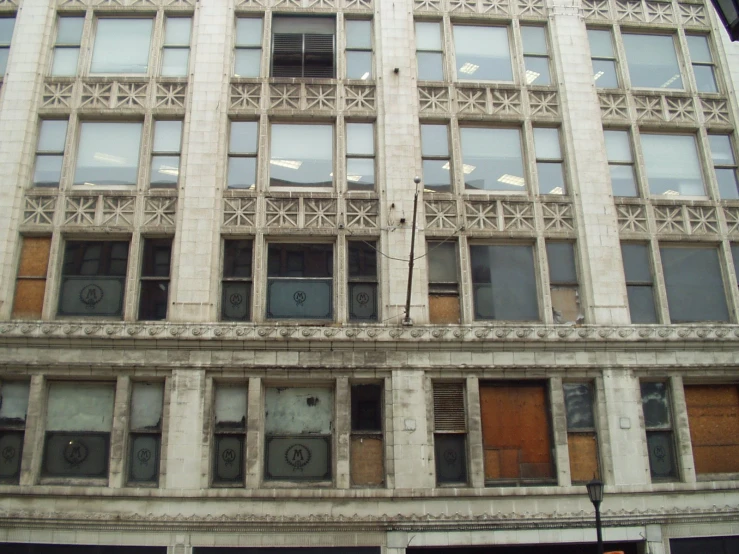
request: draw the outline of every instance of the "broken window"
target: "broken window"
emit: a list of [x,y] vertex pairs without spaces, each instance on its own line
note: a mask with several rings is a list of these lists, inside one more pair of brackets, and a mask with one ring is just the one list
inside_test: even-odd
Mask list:
[[467,468],[466,435],[467,437],[465,390],[463,383],[444,383],[438,382],[433,384],[434,418],[434,439],[436,467],[436,479],[438,484],[467,484]]
[[349,305],[349,321],[378,321],[378,303],[377,294],[378,290],[376,242],[356,241],[348,241]]
[[555,480],[546,383],[481,383],[480,390],[485,477],[487,483],[506,482],[518,484],[548,482]]
[[108,478],[110,436],[112,424],[115,388],[112,384],[69,382],[50,382],[48,391],[45,444],[43,460],[42,475],[49,477],[95,477]]
[[733,383],[729,385],[692,385],[684,387],[693,453],[696,474],[739,473],[739,387]]
[[661,245],[660,252],[671,323],[683,323],[705,321],[729,322],[729,316],[717,248],[673,246]]
[[121,316],[123,311],[123,303],[129,244],[123,241],[99,241],[93,242],[67,241],[65,250],[58,310],[59,315],[90,316]]
[[51,241],[51,237],[22,237],[21,254],[17,278],[12,318],[17,319],[41,319],[45,294],[46,281]]
[[662,382],[641,382],[641,393],[651,477],[655,480],[669,480],[677,478],[677,467],[676,463],[668,385]]
[[164,383],[132,382],[129,442],[128,482],[139,484],[144,483],[157,484],[159,475],[164,389]]
[[244,484],[244,465],[247,423],[247,387],[242,384],[215,383],[214,417],[213,480],[214,485]]
[[272,23],[273,40],[272,49],[272,77],[294,77],[333,78],[335,74],[334,47],[335,39],[335,23],[333,18],[319,17],[304,17],[274,16]]
[[172,239],[145,239],[142,264],[139,312],[139,320],[162,320],[166,319],[167,312],[171,257]]
[[575,259],[574,244],[567,242],[546,242],[546,249],[549,268],[550,288],[554,323],[583,323],[584,319],[581,308]]
[[327,388],[311,387],[312,388],[266,388],[265,397],[265,480],[287,480],[320,481],[330,480],[332,476],[332,463],[331,459],[334,403],[332,390]]
[[456,240],[447,242],[430,241],[427,243],[429,279],[429,322],[435,324],[459,324],[461,316],[460,305]]
[[19,482],[27,413],[29,390],[29,382],[3,381],[0,386],[0,482],[15,483]]
[[252,240],[225,240],[224,245],[224,254],[221,311],[222,319],[226,321],[248,321],[250,317],[252,280]]
[[658,323],[655,305],[652,274],[648,246],[644,244],[624,243],[621,246],[627,290],[630,315],[632,323]]
[[333,315],[333,244],[296,244],[270,243],[268,247],[268,276],[266,316],[271,319],[287,318],[292,319],[331,319]]
[[529,245],[470,245],[475,319],[483,320],[539,321],[538,296],[534,268],[533,247]]
[[353,486],[378,486],[384,484],[384,461],[382,393],[382,386],[378,384],[358,384],[351,386],[351,481]]
[[594,414],[593,390],[591,383],[563,383],[566,411],[571,479],[573,483],[583,483],[595,478],[600,478],[597,435]]

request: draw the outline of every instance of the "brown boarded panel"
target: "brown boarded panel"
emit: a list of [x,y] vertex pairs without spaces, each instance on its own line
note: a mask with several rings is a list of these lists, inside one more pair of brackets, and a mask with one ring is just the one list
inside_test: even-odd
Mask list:
[[597,449],[597,441],[595,435],[590,433],[572,433],[568,435],[568,442],[571,476],[572,482],[586,482],[596,478],[600,478]]
[[708,473],[739,472],[739,457],[736,453],[739,448],[739,388],[735,385],[715,385],[711,386],[685,386],[685,395],[696,473],[701,474]]
[[48,265],[51,237],[24,237],[22,246],[21,257],[18,273],[19,277],[46,277]]
[[358,436],[353,436],[351,442],[351,457],[350,455],[352,485],[364,486],[381,485],[384,481],[384,451],[382,439],[378,437]]
[[577,289],[573,288],[565,288],[551,287],[552,307],[555,314],[555,323],[576,322],[580,314],[580,309],[578,299]]
[[464,394],[464,385],[461,383],[435,383],[433,386],[434,408],[434,431],[466,431],[466,420]]
[[460,302],[458,296],[448,295],[429,295],[429,313],[430,323],[437,324],[456,324],[460,323]]
[[731,445],[729,446],[694,446],[693,452],[696,474],[731,473],[739,472],[739,445]]
[[505,479],[514,479],[519,477],[519,464],[520,451],[516,449],[484,449],[485,473],[486,480]]
[[17,279],[12,318],[27,319],[40,319],[43,306],[46,282],[46,279]]
[[492,449],[484,449],[484,470],[486,479],[498,479],[502,478],[501,467],[500,451]]

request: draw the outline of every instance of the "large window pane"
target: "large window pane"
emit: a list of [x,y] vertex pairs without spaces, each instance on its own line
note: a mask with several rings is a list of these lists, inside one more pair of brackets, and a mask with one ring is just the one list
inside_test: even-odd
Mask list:
[[626,53],[632,87],[683,89],[683,84],[677,59],[673,37],[669,35],[653,35],[624,33],[622,36]]
[[454,37],[456,61],[456,75],[458,80],[474,80],[509,81],[513,80],[508,33],[507,27],[489,27],[454,25]]
[[130,74],[147,74],[153,19],[117,19],[108,18],[98,20],[90,73]]
[[328,187],[332,186],[333,160],[333,128],[329,125],[308,125],[274,124],[271,129],[270,174],[270,186],[313,186]]
[[695,137],[688,135],[671,135],[641,134],[641,140],[650,194],[655,195],[682,196],[705,196],[705,190],[703,182]]
[[463,161],[463,170],[466,188],[480,190],[525,192],[525,180],[521,150],[520,130],[516,129],[498,129],[465,128],[460,129]]
[[273,243],[268,247],[268,275],[267,318],[316,319],[328,319],[332,318],[333,300],[333,244],[309,244],[305,245]]
[[137,180],[142,123],[117,123],[83,122],[81,126],[78,155],[74,181],[75,185],[101,186],[120,185],[135,185]]

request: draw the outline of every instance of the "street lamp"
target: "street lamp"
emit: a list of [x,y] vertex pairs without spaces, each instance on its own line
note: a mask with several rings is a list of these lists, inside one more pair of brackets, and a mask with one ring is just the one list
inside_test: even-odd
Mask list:
[[739,41],[739,0],[711,0],[719,16],[727,30],[732,41]]
[[597,550],[598,554],[604,554],[604,549],[602,537],[600,509],[600,505],[603,499],[604,486],[603,482],[595,478],[586,485],[589,497],[595,509],[596,519],[597,545]]

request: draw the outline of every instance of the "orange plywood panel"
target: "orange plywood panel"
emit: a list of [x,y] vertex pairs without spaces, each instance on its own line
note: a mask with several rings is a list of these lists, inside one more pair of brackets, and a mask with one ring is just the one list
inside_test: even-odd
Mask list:
[[20,319],[40,319],[43,306],[46,282],[46,279],[18,279],[16,286],[12,317]]
[[381,485],[384,481],[384,451],[382,439],[378,437],[358,436],[354,436],[351,441],[350,459],[352,484],[365,486],[372,485]]
[[429,315],[430,323],[437,324],[456,324],[460,323],[460,302],[458,296],[446,295],[429,295]]
[[590,433],[570,433],[568,438],[571,478],[573,482],[585,482],[600,476],[599,470],[597,441],[595,435]]
[[51,237],[24,237],[22,246],[21,257],[18,273],[19,277],[46,277],[48,265]]

